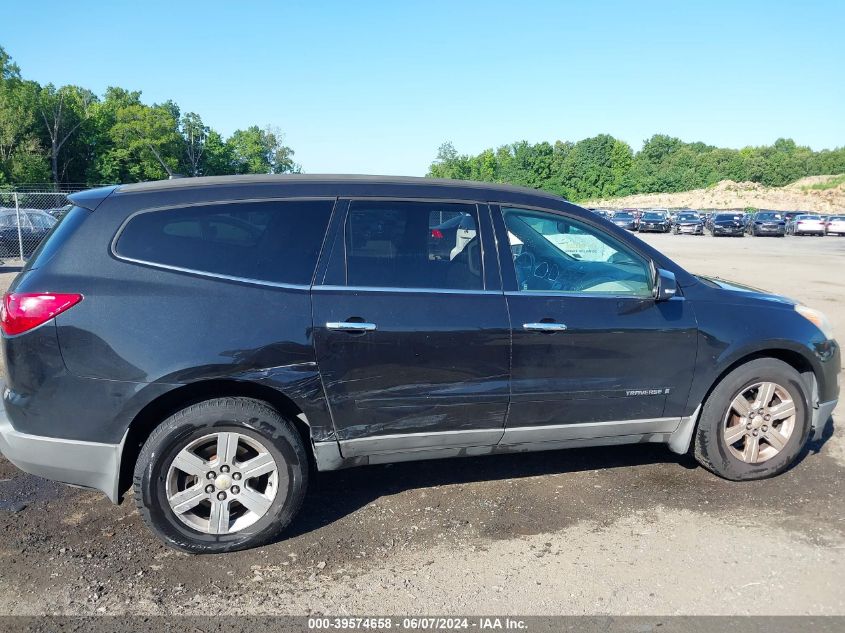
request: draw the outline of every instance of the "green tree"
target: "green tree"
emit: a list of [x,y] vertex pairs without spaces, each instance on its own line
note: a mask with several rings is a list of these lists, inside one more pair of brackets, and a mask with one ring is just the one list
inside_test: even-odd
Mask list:
[[177,172],[180,161],[182,141],[173,111],[165,105],[147,106],[138,102],[118,107],[115,113],[114,125],[110,130],[110,135],[114,145],[112,152],[120,171],[122,181],[127,180],[131,181],[157,179],[173,176]]
[[186,171],[193,176],[203,175],[204,156],[209,135],[211,131],[209,127],[204,124],[200,116],[195,113],[188,113],[181,117],[180,130],[185,149]]
[[296,173],[300,171],[300,166],[293,161],[294,152],[291,148],[283,144],[283,139],[280,133],[276,130],[269,128],[263,130],[256,126],[252,126],[244,130],[236,130],[227,142],[231,156],[231,173],[242,174]]
[[233,173],[232,169],[233,159],[231,148],[229,144],[225,141],[219,133],[212,129],[208,133],[204,145],[204,150],[201,159],[202,168],[201,166],[202,175],[210,176],[215,175],[222,175]]
[[64,163],[60,160],[62,149],[85,122],[90,114],[90,107],[96,101],[96,97],[91,91],[75,86],[64,86],[58,89],[49,83],[38,92],[38,111],[44,126],[47,138],[48,156],[50,162],[53,182],[57,187],[65,172]]

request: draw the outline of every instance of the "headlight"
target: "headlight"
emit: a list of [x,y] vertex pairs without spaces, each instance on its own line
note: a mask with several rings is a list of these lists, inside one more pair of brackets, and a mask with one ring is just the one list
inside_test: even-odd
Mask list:
[[834,337],[832,326],[826,317],[821,311],[810,308],[804,305],[796,305],[794,310],[815,325],[823,334],[828,339],[833,339]]

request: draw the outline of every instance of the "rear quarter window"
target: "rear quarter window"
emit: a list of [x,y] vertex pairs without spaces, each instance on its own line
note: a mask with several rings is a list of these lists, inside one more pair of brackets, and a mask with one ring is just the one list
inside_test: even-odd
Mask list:
[[74,206],[59,220],[52,224],[50,231],[45,237],[30,257],[23,269],[24,271],[34,269],[47,263],[59,250],[82,223],[86,219],[90,216],[91,212],[83,208]]
[[307,201],[280,201],[223,203],[141,212],[130,219],[118,236],[114,249],[118,257],[138,262],[190,271],[252,280],[301,285],[310,285],[333,205],[334,200],[311,200]]

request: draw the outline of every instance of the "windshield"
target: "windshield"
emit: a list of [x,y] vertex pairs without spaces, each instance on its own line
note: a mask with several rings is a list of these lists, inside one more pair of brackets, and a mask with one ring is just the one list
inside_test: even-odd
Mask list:
[[757,220],[781,220],[783,216],[779,213],[769,212],[762,213],[758,213],[756,217]]
[[626,212],[618,212],[614,214],[613,218],[616,219],[629,220],[634,218],[633,214]]
[[663,214],[655,212],[646,212],[642,217],[642,219],[649,220],[663,220],[665,216]]
[[693,213],[682,213],[678,215],[678,219],[684,221],[694,221],[699,219],[698,215]]
[[743,216],[735,214],[719,214],[715,217],[715,221],[741,220]]
[[802,215],[797,217],[799,218],[797,219],[806,220],[814,220],[816,221],[821,219],[818,215]]

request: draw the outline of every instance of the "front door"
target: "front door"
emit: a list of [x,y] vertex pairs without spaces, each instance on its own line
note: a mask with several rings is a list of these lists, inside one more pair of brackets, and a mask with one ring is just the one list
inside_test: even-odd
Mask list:
[[596,223],[552,211],[510,208],[494,209],[501,244],[508,244],[511,250],[500,249],[503,277],[513,328],[512,399],[503,444],[670,432],[676,428],[688,395],[696,352],[696,323],[691,307],[682,296],[656,303],[652,295],[654,271],[649,260]]
[[[352,200],[327,264],[328,278],[313,288],[313,308],[317,359],[343,456],[381,456],[385,459],[401,458],[402,453],[493,445],[501,439],[508,402],[510,346],[509,319],[496,263],[488,208],[484,205],[429,202]],[[341,279],[331,280],[332,271],[343,271]]]

